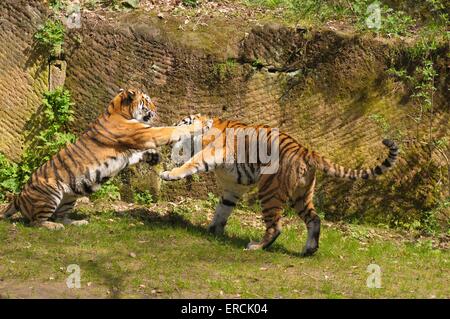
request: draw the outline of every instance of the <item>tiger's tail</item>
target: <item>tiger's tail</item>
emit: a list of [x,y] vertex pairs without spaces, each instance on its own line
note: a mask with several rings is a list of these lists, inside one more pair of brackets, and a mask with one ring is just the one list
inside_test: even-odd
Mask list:
[[313,166],[321,170],[330,176],[349,179],[355,180],[356,179],[369,179],[374,178],[384,173],[392,167],[396,161],[398,154],[398,147],[394,141],[385,139],[381,142],[389,149],[388,157],[380,164],[372,168],[368,169],[350,169],[334,163],[324,157],[318,155],[313,152],[310,158],[309,163]]
[[15,200],[14,200],[8,204],[1,212],[0,210],[0,219],[10,218],[12,216],[18,211],[15,204]]

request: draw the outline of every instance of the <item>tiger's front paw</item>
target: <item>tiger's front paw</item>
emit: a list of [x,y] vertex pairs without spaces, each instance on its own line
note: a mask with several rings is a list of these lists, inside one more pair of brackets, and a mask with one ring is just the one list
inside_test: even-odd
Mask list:
[[259,243],[261,242],[257,242],[251,241],[253,242],[249,242],[246,248],[246,250],[258,250],[263,248],[263,244]]
[[171,174],[171,171],[165,171],[161,173],[160,174],[161,179],[168,181],[172,181],[181,179],[181,177]]
[[61,223],[46,221],[42,221],[44,222],[35,222],[31,224],[34,226],[45,228],[49,230],[61,230],[65,228],[63,224]]
[[144,154],[144,156],[143,160],[147,163],[152,166],[154,166],[160,163],[161,161],[161,157],[159,153],[155,152],[148,152]]

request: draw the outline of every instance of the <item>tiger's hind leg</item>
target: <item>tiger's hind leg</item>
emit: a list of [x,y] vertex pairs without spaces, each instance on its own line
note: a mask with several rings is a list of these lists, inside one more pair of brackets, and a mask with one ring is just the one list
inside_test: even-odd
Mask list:
[[12,217],[17,211],[16,207],[15,206],[14,201],[10,203],[6,206],[6,208],[1,212],[0,213],[0,220],[3,219],[7,219]]
[[62,223],[50,221],[49,219],[54,215],[56,209],[56,205],[52,206],[48,205],[42,206],[37,204],[33,212],[34,213],[33,218],[31,222],[32,227],[33,226],[46,228],[50,230],[55,230],[64,229],[64,225]]
[[311,256],[317,251],[319,247],[320,227],[321,223],[320,218],[317,214],[313,202],[313,198],[315,182],[315,178],[314,176],[311,182],[304,190],[301,194],[291,205],[300,217],[305,223],[307,228],[307,241],[305,246],[301,254],[303,256]]
[[260,191],[259,196],[263,207],[262,212],[264,221],[266,226],[266,230],[263,239],[259,242],[251,242],[247,245],[247,249],[252,250],[261,249],[265,249],[272,245],[273,243],[281,233],[281,219],[283,208],[282,210],[283,202],[276,195],[272,193],[268,195]]
[[37,204],[34,209],[34,214],[31,223],[32,226],[42,227],[46,228],[50,230],[55,230],[64,229],[64,225],[62,223],[55,221],[57,222],[50,221],[49,219],[54,215],[56,208],[57,205],[41,205]]
[[16,203],[23,215],[25,215],[31,222],[31,226],[43,227],[52,230],[64,229],[64,225],[60,223],[50,221],[61,201],[62,197],[62,191],[57,186],[41,183],[27,185],[25,189],[21,193],[17,199]]
[[220,201],[215,209],[215,213],[213,219],[211,223],[208,227],[208,231],[216,235],[221,235],[224,233],[224,229],[227,223],[228,219],[237,203],[241,199],[243,192],[239,192],[239,185],[237,185],[236,189],[232,190],[224,190]]
[[85,225],[89,223],[87,220],[73,220],[68,217],[68,216],[72,211],[76,201],[76,198],[72,197],[67,197],[69,198],[64,198],[61,202],[55,213],[56,219],[56,221],[63,224],[64,225],[71,225],[78,226]]

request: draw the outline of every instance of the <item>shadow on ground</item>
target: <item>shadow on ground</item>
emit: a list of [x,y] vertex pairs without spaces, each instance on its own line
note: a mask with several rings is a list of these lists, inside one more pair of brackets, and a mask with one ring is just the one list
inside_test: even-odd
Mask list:
[[[184,229],[191,234],[198,237],[203,237],[209,240],[217,240],[225,244],[233,246],[237,248],[244,249],[251,240],[249,236],[239,236],[230,235],[226,233],[222,235],[214,235],[209,232],[205,226],[195,224],[184,216],[176,212],[171,211],[164,215],[159,214],[156,212],[143,208],[133,208],[125,211],[116,212],[115,215],[120,217],[127,216],[142,222],[148,226],[154,227],[163,226],[163,227],[167,226]],[[265,251],[270,252],[274,252],[281,253],[297,257],[303,257],[300,253],[289,250],[278,244],[275,243]]]

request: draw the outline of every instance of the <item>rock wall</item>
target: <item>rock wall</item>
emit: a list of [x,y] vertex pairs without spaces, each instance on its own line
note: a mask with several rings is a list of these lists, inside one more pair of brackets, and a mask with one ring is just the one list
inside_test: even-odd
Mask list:
[[[67,65],[66,86],[71,92],[76,103],[76,122],[73,126],[74,131],[80,132],[102,111],[119,88],[134,86],[144,89],[154,98],[159,110],[160,124],[171,124],[190,113],[202,113],[240,120],[249,123],[266,123],[287,131],[303,143],[340,163],[353,167],[372,166],[387,154],[380,142],[384,136],[397,138],[402,147],[399,166],[380,180],[354,183],[327,178],[319,178],[317,201],[329,218],[355,217],[376,220],[380,218],[419,218],[422,212],[433,208],[439,200],[449,195],[447,149],[440,153],[435,151],[429,157],[429,150],[410,139],[415,128],[409,116],[413,108],[410,91],[385,73],[389,67],[412,63],[403,61],[404,43],[321,30],[312,31],[275,25],[255,26],[239,21],[214,21],[198,32],[180,30],[178,21],[159,19],[144,12],[127,13],[108,13],[103,16],[83,16],[81,29],[70,29],[64,50]],[[1,35],[4,45],[0,50],[0,62],[6,63],[0,77],[0,93],[6,97],[7,107],[1,108],[0,129],[1,134],[0,150],[14,158],[20,153],[19,144],[24,123],[37,109],[47,77],[42,59],[33,59],[32,34],[46,12],[38,3],[20,7],[14,0],[0,5],[2,14]],[[450,113],[448,104],[447,47],[440,50],[435,58],[440,74],[433,118],[433,135],[437,138],[449,136]],[[170,198],[176,195],[203,194],[214,188],[214,176],[206,175],[196,182],[163,183],[161,195]],[[390,127],[382,129],[372,116],[381,116]],[[155,183],[155,174],[150,171],[148,188]],[[139,166],[132,175],[142,176]],[[418,130],[426,132],[425,124]]]
[[16,161],[20,157],[21,147],[27,138],[24,132],[27,128],[26,124],[40,106],[43,92],[48,88],[48,65],[46,57],[39,52],[34,44],[33,36],[39,24],[43,22],[47,14],[44,5],[37,1],[1,1],[0,6],[0,94],[3,97],[0,110],[0,151]]

